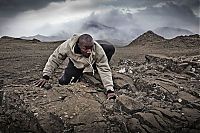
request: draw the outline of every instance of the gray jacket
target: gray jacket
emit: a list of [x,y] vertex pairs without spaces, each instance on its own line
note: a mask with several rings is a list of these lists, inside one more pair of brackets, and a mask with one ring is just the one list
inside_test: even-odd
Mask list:
[[86,58],[80,54],[76,54],[74,51],[74,47],[75,47],[77,40],[78,42],[79,35],[73,35],[71,38],[64,42],[59,46],[57,48],[49,58],[47,62],[43,71],[43,76],[47,75],[48,76],[50,77],[57,67],[63,63],[63,62],[67,57],[71,59],[71,60],[77,68],[84,68],[83,73],[86,72],[93,72],[94,75],[94,70],[92,66],[96,61],[96,63],[97,69],[101,78],[103,84],[106,89],[114,91],[113,87],[113,83],[111,70],[109,64],[108,65],[108,60],[104,51],[102,47],[95,41],[94,42],[94,46],[92,50],[92,52],[89,58]]

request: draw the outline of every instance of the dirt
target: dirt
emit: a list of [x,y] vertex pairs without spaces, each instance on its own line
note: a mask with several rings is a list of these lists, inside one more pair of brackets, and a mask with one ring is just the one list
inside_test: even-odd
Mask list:
[[61,42],[47,43],[36,40],[30,41],[7,37],[0,38],[0,62],[0,132],[7,133],[14,132],[19,133],[23,132],[36,133],[49,133],[62,132],[60,133],[94,132],[105,133],[103,132],[113,133],[117,132],[121,133],[136,132],[144,133],[165,132],[179,132],[196,133],[200,131],[200,50],[200,39],[198,35],[179,37],[169,40],[158,36],[152,32],[148,32],[132,42],[126,47],[116,48],[116,52],[110,64],[112,69],[115,89],[118,96],[115,101],[107,100],[100,81],[97,74],[94,79],[86,75],[81,82],[64,86],[60,86],[56,80],[60,77],[63,71],[64,65],[59,68],[49,82],[50,90],[33,86],[33,82],[41,78],[43,68],[49,56]]

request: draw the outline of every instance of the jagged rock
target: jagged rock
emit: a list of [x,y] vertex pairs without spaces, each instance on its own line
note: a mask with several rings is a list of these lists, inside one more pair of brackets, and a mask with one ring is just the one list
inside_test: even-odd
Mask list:
[[[162,120],[163,121],[161,126],[164,128],[168,129],[173,126],[173,122],[171,122],[170,118],[166,117],[164,117],[166,116],[162,114],[161,111],[155,110],[150,110],[149,112],[154,114],[156,118],[157,117],[160,117]],[[159,122],[159,121],[158,120],[158,122]]]
[[[190,108],[182,108],[181,113],[182,111],[183,116],[187,119],[189,125],[193,125],[194,127],[199,125],[198,121],[200,120],[200,111],[196,109]],[[200,129],[199,127],[196,129]]]
[[3,84],[3,80],[0,80],[0,90],[2,88],[4,83]]
[[192,76],[196,78],[199,78],[199,74],[198,73],[199,71],[198,72],[195,70],[199,70],[199,69],[200,67],[200,62],[196,61],[197,62],[185,59],[183,60],[179,60],[176,58],[171,58],[161,55],[149,54],[145,56],[146,59],[148,63],[156,63],[158,65],[162,65],[166,67],[168,69],[174,72],[180,73],[183,72]]
[[[107,124],[104,122],[96,122],[89,124],[85,125],[81,125],[81,124],[79,125],[77,125],[73,128],[75,129],[71,131],[71,132],[80,133],[105,133],[107,130]],[[70,131],[71,130],[66,130],[66,132],[70,132]]]
[[136,132],[147,133],[141,126],[139,120],[135,118],[130,118],[132,119],[129,119],[127,123],[127,127],[130,132]]
[[133,84],[133,79],[132,78],[127,76],[123,74],[117,73],[113,73],[114,85],[117,90],[124,89],[126,89],[132,92],[135,92],[136,90],[135,86]]
[[89,83],[94,86],[95,86],[97,91],[106,92],[105,88],[104,88],[100,77],[98,73],[93,74],[95,75],[89,74],[86,73],[85,75],[84,73],[81,79],[81,81],[88,83]]
[[126,118],[122,115],[116,115],[112,116],[108,116],[110,117],[108,118],[111,122],[112,123],[116,123],[114,124],[118,125],[119,128],[120,126],[121,131],[125,132],[123,133],[128,133],[128,130],[126,125],[127,121],[127,119],[124,119]]
[[3,86],[3,80],[0,80],[0,106],[2,106],[4,94],[4,92],[5,91],[1,90]]
[[137,113],[133,115],[135,116],[133,117],[137,117],[136,118],[141,120],[142,122],[143,123],[144,123],[151,128],[153,129],[151,130],[157,131],[161,131],[159,132],[163,131],[163,129],[158,122],[152,113]]
[[192,95],[184,91],[180,91],[178,94],[178,97],[185,101],[185,102],[189,102],[194,103],[199,101],[199,99]]
[[41,126],[42,126],[44,131],[48,133],[63,133],[64,129],[64,124],[61,118],[55,114],[51,113],[45,113],[47,114],[42,114],[41,118],[40,116],[39,118],[39,122]]
[[0,107],[0,132],[6,133],[15,132],[32,132],[45,133],[45,131],[44,131],[39,123],[39,121],[34,115],[26,106],[22,99],[20,99],[20,95],[13,92],[7,91],[5,95],[4,93],[4,97],[2,105]]
[[142,103],[136,101],[132,98],[128,96],[124,95],[120,95],[117,99],[117,103],[120,108],[118,109],[121,111],[123,111],[129,114],[129,113],[132,114],[141,110],[145,107],[144,106]]

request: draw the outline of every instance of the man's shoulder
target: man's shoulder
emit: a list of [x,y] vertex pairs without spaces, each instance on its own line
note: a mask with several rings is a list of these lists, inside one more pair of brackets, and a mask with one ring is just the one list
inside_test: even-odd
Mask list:
[[78,41],[79,35],[77,34],[75,34],[73,35],[61,44],[66,45],[68,45],[76,43],[77,39]]

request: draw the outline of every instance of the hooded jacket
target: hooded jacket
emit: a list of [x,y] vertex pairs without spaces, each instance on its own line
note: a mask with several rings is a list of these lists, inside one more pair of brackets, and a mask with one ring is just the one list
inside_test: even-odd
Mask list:
[[111,70],[109,64],[108,65],[108,60],[104,51],[102,47],[95,41],[94,40],[94,45],[92,51],[88,59],[81,54],[79,54],[75,53],[74,49],[78,40],[78,38],[81,36],[77,35],[73,35],[72,37],[64,42],[59,46],[56,49],[53,53],[49,58],[43,70],[43,76],[49,76],[49,78],[58,66],[62,64],[64,60],[68,57],[73,62],[75,67],[80,68],[78,69],[84,68],[83,73],[88,72],[93,72],[94,75],[94,69],[92,65],[95,63],[99,74],[101,78],[103,84],[106,89],[114,91],[113,87],[113,83]]

